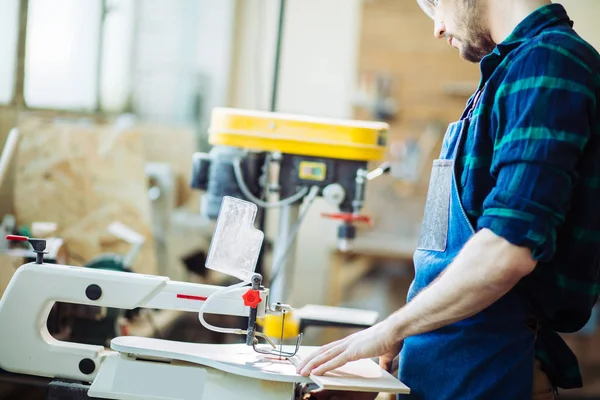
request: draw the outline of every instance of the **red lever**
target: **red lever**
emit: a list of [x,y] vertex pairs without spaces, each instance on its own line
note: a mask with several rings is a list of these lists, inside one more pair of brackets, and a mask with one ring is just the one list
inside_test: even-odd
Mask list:
[[28,241],[29,239],[28,237],[16,235],[7,235],[6,238],[7,240],[18,241]]
[[367,223],[370,227],[374,226],[370,217],[365,215],[357,215],[350,213],[331,213],[333,214],[325,213],[321,213],[321,217],[325,218],[329,218],[339,220],[350,223],[357,222],[362,222]]
[[255,309],[262,300],[260,296],[260,292],[257,290],[250,289],[242,296],[244,303],[244,305]]
[[36,253],[36,264],[43,264],[43,254],[45,254],[46,244],[46,239],[36,239],[18,235],[7,235],[6,238],[7,240],[20,241],[28,241],[32,247],[34,252]]

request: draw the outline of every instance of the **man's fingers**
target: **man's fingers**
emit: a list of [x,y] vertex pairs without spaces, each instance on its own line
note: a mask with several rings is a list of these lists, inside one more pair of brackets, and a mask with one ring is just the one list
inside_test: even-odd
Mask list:
[[398,369],[399,361],[399,357],[397,356],[392,357],[390,354],[384,354],[386,355],[382,355],[379,359],[379,363],[380,367],[390,373],[392,373]]
[[326,362],[317,368],[312,371],[312,374],[317,376],[322,375],[337,368],[341,367],[351,361],[346,352],[343,352],[336,357]]
[[322,346],[309,355],[307,359],[311,359],[332,349],[343,343],[344,339],[342,339]]
[[332,359],[336,357],[344,351],[345,347],[342,345],[328,350],[310,360],[301,370],[299,374],[303,376],[307,376],[316,368]]
[[309,355],[305,358],[301,360],[297,367],[297,373],[300,373],[303,368],[312,360],[323,353],[327,352],[343,343],[343,339],[325,345],[314,351]]
[[379,359],[379,364],[381,368],[388,372],[391,372],[393,360],[385,358],[383,358],[383,357]]

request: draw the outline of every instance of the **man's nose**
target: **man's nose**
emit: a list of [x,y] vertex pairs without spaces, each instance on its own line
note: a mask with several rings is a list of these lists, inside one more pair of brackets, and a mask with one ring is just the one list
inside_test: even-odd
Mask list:
[[444,38],[446,30],[445,24],[444,23],[439,21],[435,21],[434,26],[434,36],[439,39],[440,38]]

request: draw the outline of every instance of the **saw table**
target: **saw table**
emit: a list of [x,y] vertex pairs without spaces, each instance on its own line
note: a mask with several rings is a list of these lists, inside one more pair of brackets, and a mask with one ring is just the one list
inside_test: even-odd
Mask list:
[[[238,278],[242,282],[227,287],[172,281],[167,277],[44,263],[45,240],[11,236],[8,240],[28,240],[36,254],[36,261],[19,267],[13,276],[0,303],[0,368],[8,373],[50,379],[50,396],[60,390],[68,396],[85,396],[104,399],[171,400],[233,399],[289,400],[298,399],[302,385],[313,384],[323,389],[343,391],[408,393],[410,389],[370,360],[355,361],[322,376],[303,377],[295,373],[295,364],[315,348],[301,345],[302,335],[298,336],[295,346],[276,345],[270,337],[258,330],[257,321],[268,315],[284,315],[293,311],[289,305],[270,302],[270,290],[262,285],[262,276],[253,272],[264,235],[253,226],[257,205],[227,196],[223,201],[207,259],[207,267]],[[192,343],[126,336],[113,338],[109,347],[60,341],[50,335],[47,326],[48,315],[55,302],[127,309],[144,308],[196,312],[202,327],[216,332],[236,334],[245,337],[245,343],[229,345]],[[206,313],[248,317],[248,329],[234,329],[211,325],[203,318]],[[78,400],[83,397],[64,397],[60,399]]]

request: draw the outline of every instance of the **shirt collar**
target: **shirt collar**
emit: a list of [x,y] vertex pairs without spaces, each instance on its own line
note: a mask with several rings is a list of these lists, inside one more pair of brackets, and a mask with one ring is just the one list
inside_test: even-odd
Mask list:
[[568,24],[572,27],[574,22],[570,20],[564,7],[560,4],[555,3],[540,7],[535,11],[526,17],[500,45],[510,45],[514,43],[523,41],[534,37],[547,27],[563,23]]
[[484,57],[480,63],[481,75],[480,88],[505,56],[524,42],[538,35],[545,29],[551,26],[562,24],[566,24],[572,27],[573,23],[568,16],[566,10],[561,4],[553,3],[539,8],[530,14],[518,24],[509,36],[501,43],[497,45],[491,53]]

